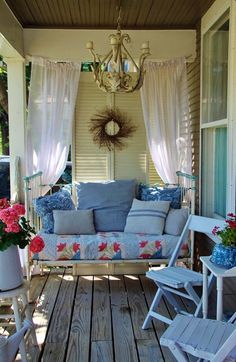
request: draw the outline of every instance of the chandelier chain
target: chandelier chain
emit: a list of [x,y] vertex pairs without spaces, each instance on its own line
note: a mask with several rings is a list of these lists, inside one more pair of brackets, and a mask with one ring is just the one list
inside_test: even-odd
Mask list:
[[118,12],[117,25],[117,30],[120,31],[121,29],[121,24],[120,26],[121,18],[121,13],[122,9],[120,5],[119,7],[117,7]]

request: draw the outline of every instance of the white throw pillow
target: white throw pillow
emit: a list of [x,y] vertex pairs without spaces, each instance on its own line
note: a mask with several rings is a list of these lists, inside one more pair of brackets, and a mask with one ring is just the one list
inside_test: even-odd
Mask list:
[[181,235],[183,229],[187,221],[188,217],[188,210],[187,208],[184,208],[180,209],[170,209],[166,219],[164,233],[167,234],[176,236]]
[[124,231],[134,233],[145,233],[152,234],[161,235],[163,232],[165,221],[170,205],[170,201],[141,201],[134,198],[131,209],[127,217],[126,224]]

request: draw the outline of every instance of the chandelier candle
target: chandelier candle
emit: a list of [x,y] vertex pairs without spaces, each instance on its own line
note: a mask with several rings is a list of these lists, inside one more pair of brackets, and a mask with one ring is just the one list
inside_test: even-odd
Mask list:
[[[116,34],[110,34],[109,39],[111,47],[111,50],[103,57],[97,54],[94,50],[93,45],[93,41],[87,41],[86,47],[91,53],[93,57],[93,62],[92,69],[94,74],[94,78],[99,88],[105,92],[116,93],[114,92],[127,93],[132,92],[141,88],[143,81],[145,72],[143,68],[144,62],[147,57],[150,53],[149,42],[147,41],[141,45],[141,54],[137,63],[129,52],[124,42],[129,43],[132,41],[128,34],[122,34],[120,28],[120,9],[117,21],[117,30]],[[133,73],[127,71],[131,68],[135,69]]]

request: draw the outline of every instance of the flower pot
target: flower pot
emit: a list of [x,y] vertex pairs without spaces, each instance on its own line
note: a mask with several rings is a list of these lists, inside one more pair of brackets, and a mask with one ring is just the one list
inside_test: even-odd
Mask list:
[[229,269],[236,266],[236,247],[226,246],[225,246],[222,244],[215,244],[215,245],[212,252],[211,261],[213,263],[224,268]]
[[22,272],[19,255],[17,246],[12,245],[7,249],[4,251],[0,251],[0,291],[4,291],[16,288],[20,286],[23,282],[23,277]]

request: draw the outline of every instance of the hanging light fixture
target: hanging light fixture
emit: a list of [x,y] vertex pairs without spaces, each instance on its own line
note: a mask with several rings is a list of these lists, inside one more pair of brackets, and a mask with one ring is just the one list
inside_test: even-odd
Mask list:
[[[149,42],[147,41],[141,45],[141,54],[138,63],[135,61],[124,44],[124,42],[129,43],[132,41],[128,34],[122,34],[120,29],[121,9],[120,7],[117,22],[117,30],[116,34],[110,34],[109,38],[111,49],[104,57],[98,55],[94,50],[92,41],[87,42],[86,47],[91,53],[93,56],[93,62],[92,69],[94,74],[94,78],[99,88],[105,92],[116,93],[114,92],[127,93],[132,92],[141,88],[145,72],[143,68],[144,62],[147,56],[150,55]],[[129,68],[133,68],[133,73],[129,72]]]

